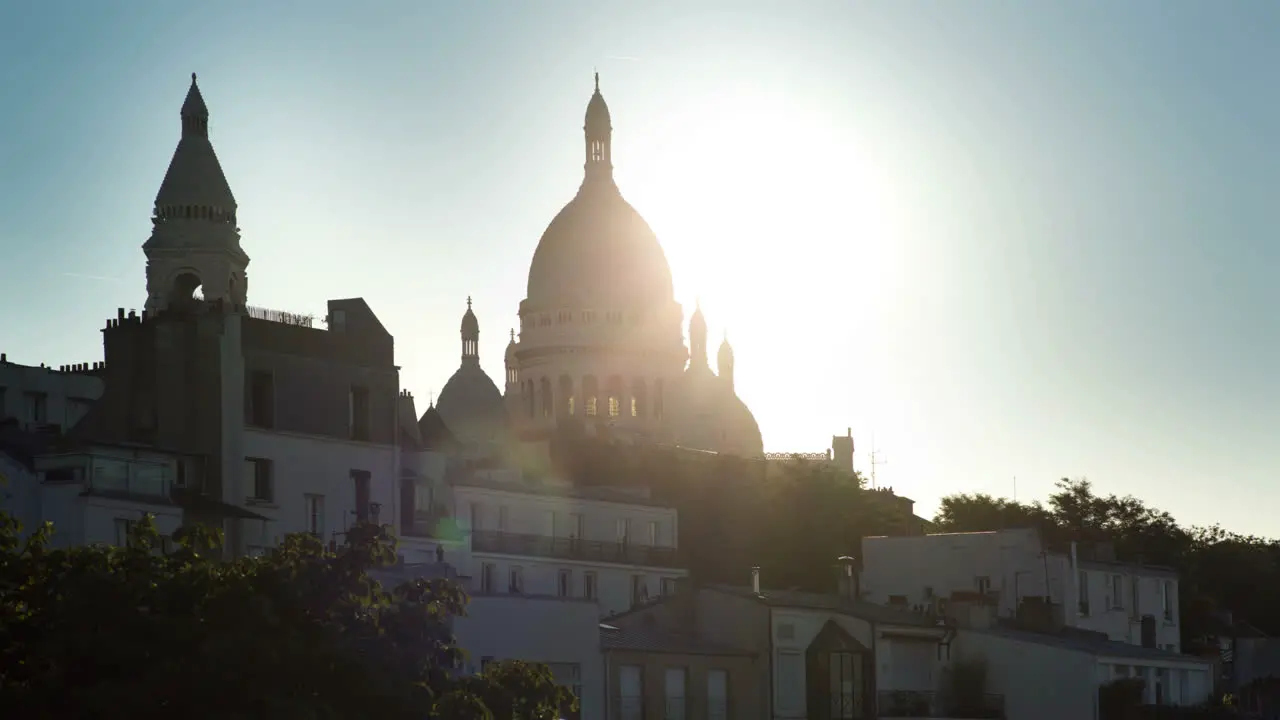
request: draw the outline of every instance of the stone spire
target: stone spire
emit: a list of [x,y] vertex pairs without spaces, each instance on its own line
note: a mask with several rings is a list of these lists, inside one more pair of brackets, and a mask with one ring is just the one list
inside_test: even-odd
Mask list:
[[585,117],[584,133],[586,149],[585,176],[584,181],[612,182],[611,145],[611,121],[609,109],[600,91],[599,84],[599,76],[598,71],[595,75],[595,88],[588,105]]
[[201,288],[204,300],[244,305],[247,294],[247,277],[245,271],[250,259],[242,250],[237,222],[237,205],[209,138],[209,111],[193,73],[190,86],[180,112],[181,135],[155,200],[152,235],[143,246],[147,259],[147,310],[157,311],[188,302],[197,288]]

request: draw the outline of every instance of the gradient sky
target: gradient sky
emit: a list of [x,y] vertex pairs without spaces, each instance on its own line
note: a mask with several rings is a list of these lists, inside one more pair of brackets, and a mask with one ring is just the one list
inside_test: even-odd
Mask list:
[[0,315],[0,347],[14,362],[61,364],[102,359],[99,327],[119,306],[140,308],[145,298],[143,252],[154,197],[179,134],[178,110],[194,70],[211,110],[211,136],[238,201],[253,305],[322,314],[326,298],[363,296],[395,336],[403,384],[424,404],[459,364],[458,322],[470,294],[482,325],[482,364],[500,382],[502,354],[540,232],[575,191],[582,172],[581,125],[595,67],[612,110],[617,182],[662,239],[687,313],[700,296],[714,338],[726,329],[737,351],[738,392],[756,413],[768,450],[819,451],[851,425],[860,469],[868,470],[873,437],[883,459],[877,478],[931,513],[939,496],[958,491],[995,492],[1042,499],[1060,476],[1087,476],[1104,492],[1133,493],[1187,521],[1279,536],[1280,402],[1280,247],[1276,235],[1280,188],[1279,2],[810,2],[486,3],[227,0],[221,3],[46,1],[0,7]]

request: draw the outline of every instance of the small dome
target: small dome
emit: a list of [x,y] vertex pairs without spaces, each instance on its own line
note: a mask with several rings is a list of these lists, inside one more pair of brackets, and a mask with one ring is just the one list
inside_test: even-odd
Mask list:
[[696,307],[690,319],[689,326],[689,332],[692,340],[698,334],[705,338],[707,332],[707,324],[699,303]]
[[472,300],[469,296],[467,299],[467,309],[462,319],[461,326],[461,333],[464,339],[470,339],[477,338],[479,333],[479,327],[477,318],[472,309]]
[[731,368],[734,358],[734,354],[730,344],[726,337],[722,342],[719,348],[717,356],[718,368],[719,372],[723,374],[726,370]]
[[511,329],[510,334],[510,340],[505,353],[505,364],[509,367],[513,367],[516,363],[516,357],[517,343],[514,329]]
[[465,363],[456,371],[443,388],[436,403],[436,409],[447,427],[459,440],[469,443],[482,443],[500,439],[506,425],[507,413],[502,396],[497,386],[478,364]]

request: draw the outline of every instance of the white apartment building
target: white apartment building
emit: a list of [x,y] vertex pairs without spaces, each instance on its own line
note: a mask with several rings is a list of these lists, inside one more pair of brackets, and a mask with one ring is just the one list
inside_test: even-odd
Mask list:
[[103,393],[102,363],[88,363],[62,367],[28,366],[10,362],[5,354],[0,354],[0,422],[8,422],[18,429],[28,431],[48,430],[56,433],[74,426]]
[[1085,548],[1074,543],[1062,553],[1047,549],[1035,529],[1011,529],[985,532],[933,534],[913,537],[869,537],[863,539],[863,597],[875,603],[928,608],[958,592],[977,592],[992,600],[1000,617],[1012,618],[1025,598],[1049,598],[1062,625],[1104,633],[1110,640],[1175,652],[1181,651],[1177,574],[1171,569],[1117,561],[1107,548]]

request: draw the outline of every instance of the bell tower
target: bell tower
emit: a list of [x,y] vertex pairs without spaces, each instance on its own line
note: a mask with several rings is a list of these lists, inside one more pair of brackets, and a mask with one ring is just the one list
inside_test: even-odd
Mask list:
[[193,72],[189,90],[180,111],[181,136],[156,198],[152,221],[152,234],[142,247],[146,256],[147,297],[145,309],[154,312],[190,305],[198,288],[205,301],[221,301],[234,305],[244,305],[247,298],[247,267],[250,259],[240,246],[236,203],[209,138],[209,113]]

